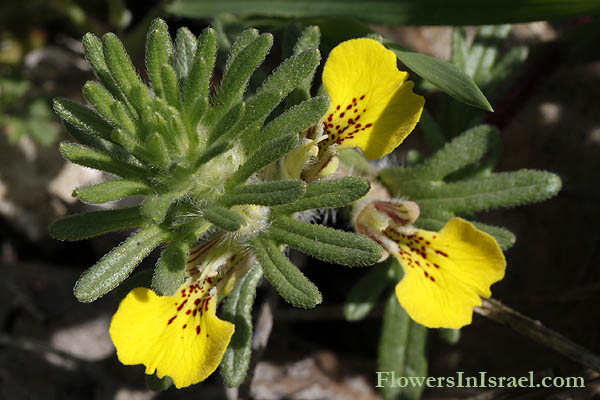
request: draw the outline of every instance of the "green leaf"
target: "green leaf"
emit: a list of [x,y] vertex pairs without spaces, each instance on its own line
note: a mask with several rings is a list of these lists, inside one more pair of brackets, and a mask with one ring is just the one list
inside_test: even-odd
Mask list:
[[401,377],[423,377],[427,377],[427,360],[425,352],[425,347],[427,336],[427,328],[413,321],[399,303],[393,291],[391,291],[386,301],[383,319],[383,323],[379,347],[377,386],[381,388],[384,399],[389,400],[399,399],[416,400],[420,398],[422,392],[426,385],[409,385],[402,387],[391,382],[393,372],[396,378]]
[[[293,54],[295,55],[299,54],[308,49],[319,49],[320,40],[321,34],[318,26],[308,26],[303,31],[297,41],[293,49]],[[300,102],[311,98],[311,88],[314,75],[314,71],[298,85],[298,87],[288,98],[287,106],[292,105],[300,103]]]
[[463,214],[487,210],[500,207],[509,207],[522,204],[538,202],[549,198],[557,194],[562,184],[560,178],[556,175],[545,171],[529,170],[522,170],[514,172],[495,173],[490,176],[448,183],[424,181],[417,184],[413,182],[402,189],[398,194],[408,196],[411,200],[418,203],[422,214],[428,209],[441,209],[451,211],[458,214]]
[[470,25],[493,24],[537,21],[597,14],[600,10],[599,2],[592,0],[487,0],[484,4],[477,0],[457,0],[450,2],[443,0],[425,0],[417,2],[413,0],[281,0],[255,0],[251,2],[240,0],[175,0],[167,8],[169,12],[181,16],[199,19],[207,19],[222,13],[230,13],[242,16],[252,15],[285,18],[352,17],[369,23],[383,25]]
[[319,225],[308,224],[283,216],[278,216],[273,222],[269,232],[273,238],[292,247],[302,251],[316,258],[327,262],[350,266],[362,266],[371,265],[377,262],[381,256],[381,247],[366,236],[349,232],[342,231]]
[[106,294],[120,284],[147,255],[156,247],[167,240],[169,235],[156,225],[152,225],[137,232],[104,256],[93,266],[84,272],[77,282],[74,288],[75,297],[82,302],[91,302]]
[[314,97],[288,109],[282,114],[268,123],[258,134],[245,141],[244,146],[251,152],[255,150],[260,144],[277,138],[283,135],[293,133],[299,133],[318,123],[329,107],[329,97]]
[[136,166],[140,166],[142,164],[121,146],[109,141],[87,133],[69,124],[64,124],[65,128],[73,138],[83,145],[94,149],[114,159]]
[[146,197],[141,207],[141,214],[158,224],[163,222],[171,206],[178,198],[182,196],[182,193],[174,192],[167,192]]
[[178,109],[181,109],[181,100],[179,86],[175,70],[173,68],[170,64],[163,64],[160,68],[160,74],[162,85],[163,95],[168,104]]
[[59,146],[61,154],[67,159],[72,162],[84,166],[109,172],[126,179],[130,179],[142,181],[146,181],[146,170],[136,166],[111,157],[105,153],[98,151],[88,147],[68,142],[61,142]]
[[193,66],[194,59],[197,47],[197,40],[187,27],[182,27],[177,30],[175,45],[175,58],[174,62],[178,80],[183,88],[186,79]]
[[234,58],[226,72],[215,96],[210,121],[216,120],[227,111],[234,104],[241,101],[251,76],[254,71],[263,61],[266,55],[272,46],[273,38],[271,34],[262,34],[248,45]]
[[497,142],[499,134],[498,130],[494,127],[489,125],[481,125],[468,130],[445,145],[444,147],[422,163],[414,167],[405,168],[395,167],[391,167],[381,170],[380,177],[384,183],[392,192],[394,196],[400,196],[401,187],[409,180],[429,180],[433,181],[440,180],[444,178],[452,173],[477,161]]
[[84,132],[108,140],[112,140],[112,136],[113,128],[103,119],[91,109],[75,102],[65,99],[56,98],[53,103],[54,110],[65,122]]
[[454,65],[442,60],[420,53],[405,50],[396,44],[387,42],[386,44],[396,55],[399,60],[414,72],[430,83],[437,87],[460,102],[489,111],[494,111],[485,96],[474,82],[472,78],[463,72]]
[[282,180],[278,181],[255,184],[249,184],[236,187],[227,193],[222,200],[223,204],[228,206],[244,204],[248,204],[268,206],[272,206],[289,203],[303,196],[306,189],[306,183],[300,180]]
[[133,207],[122,209],[93,211],[84,213],[70,215],[54,221],[49,227],[49,232],[52,237],[59,240],[75,241],[97,236],[117,230],[142,227],[146,222],[141,214],[139,207]]
[[201,165],[206,163],[215,157],[227,151],[232,148],[233,144],[232,142],[221,142],[216,144],[215,144],[210,147],[203,152],[198,158],[195,164],[196,171]]
[[317,287],[305,277],[295,265],[281,252],[276,244],[271,239],[258,237],[252,240],[251,242],[257,257],[263,269],[265,275],[269,281],[275,288],[284,300],[296,307],[307,308],[313,308],[322,301],[322,297]]
[[164,20],[157,18],[151,22],[147,35],[146,50],[146,68],[155,93],[159,97],[166,98],[161,69],[164,64],[171,64],[173,61],[173,47],[171,38],[169,34],[168,27]]
[[230,188],[243,183],[252,175],[273,162],[278,160],[294,148],[298,142],[298,138],[297,134],[289,134],[267,142],[248,158],[244,164],[228,179],[227,186]]
[[235,324],[235,331],[230,343],[222,358],[220,366],[220,371],[224,381],[228,387],[236,387],[243,383],[249,368],[252,349],[251,350],[253,324],[252,323],[252,312],[257,286],[261,282],[263,275],[262,269],[260,265],[255,265],[237,284],[235,288],[227,298],[222,310],[222,318]]
[[[259,36],[259,31],[253,28],[245,30],[238,35],[235,39],[234,43],[231,45],[225,65],[224,69],[224,73],[229,71],[236,57],[250,44],[256,40]],[[223,33],[224,37],[226,34],[224,31]]]
[[83,202],[94,204],[100,204],[121,199],[130,196],[150,194],[152,193],[152,189],[144,183],[137,181],[117,179],[97,184],[78,188],[74,190],[73,195],[74,197],[78,197]]
[[226,231],[236,231],[242,226],[246,224],[246,222],[242,216],[236,212],[232,210],[222,207],[218,207],[214,206],[205,210],[203,215],[205,218],[216,226]]
[[159,296],[172,296],[183,283],[185,278],[185,268],[190,247],[188,238],[184,237],[175,237],[169,243],[161,255],[157,263],[152,279],[152,288]]
[[107,66],[116,84],[129,100],[134,100],[130,95],[131,89],[136,85],[141,85],[142,83],[124,47],[122,43],[116,35],[112,33],[106,33],[102,39],[103,51]]
[[104,56],[102,43],[99,38],[91,33],[84,34],[82,41],[86,58],[96,76],[107,90],[116,98],[125,101],[127,98],[122,89],[118,86],[110,72]]
[[273,212],[284,214],[290,214],[310,209],[329,207],[342,207],[351,203],[357,200],[366,194],[370,188],[370,184],[367,179],[360,177],[354,177],[350,176],[336,179],[317,181],[310,183],[307,187],[305,195],[293,203],[274,208]]
[[199,37],[194,60],[183,90],[183,99],[186,110],[191,110],[197,101],[204,101],[208,104],[210,82],[216,58],[217,44],[216,32],[211,28],[206,28]]
[[102,86],[95,82],[87,81],[83,88],[83,93],[85,98],[94,108],[100,116],[115,125],[119,125],[119,121],[115,116],[113,112],[113,108],[116,101],[110,93]]
[[281,95],[285,96],[302,83],[307,78],[313,75],[316,68],[319,64],[320,60],[320,54],[318,49],[308,49],[285,60],[280,65],[267,79],[258,90],[257,95],[265,91],[278,90]]
[[145,376],[145,380],[147,387],[151,390],[155,392],[159,392],[164,391],[171,387],[173,383],[172,379],[168,376],[164,376],[163,378],[159,378],[156,373],[151,375],[147,374]]
[[396,262],[391,256],[387,261],[372,266],[360,280],[351,288],[344,305],[344,315],[347,320],[352,321],[362,320],[376,305],[383,292],[395,283],[393,275],[390,271],[390,263]]
[[231,137],[227,134],[238,124],[245,112],[245,103],[241,102],[234,106],[225,114],[223,116],[215,126],[215,128],[211,131],[209,135],[208,142],[211,143],[223,137]]

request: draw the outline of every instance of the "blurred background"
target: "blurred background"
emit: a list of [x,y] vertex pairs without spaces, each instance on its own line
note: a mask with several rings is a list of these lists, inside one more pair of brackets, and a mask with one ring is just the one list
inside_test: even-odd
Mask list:
[[[0,6],[0,274],[0,399],[220,399],[234,396],[224,390],[218,373],[199,385],[184,390],[155,393],[145,387],[142,367],[123,367],[118,361],[107,330],[119,300],[110,295],[91,304],[78,304],[71,292],[78,275],[127,236],[126,232],[74,243],[58,242],[48,236],[47,225],[57,217],[91,208],[70,196],[73,188],[104,180],[102,173],[65,162],[58,153],[58,142],[69,138],[51,109],[51,99],[59,95],[83,102],[80,87],[94,78],[84,58],[80,39],[88,30],[99,35],[113,30],[121,37],[144,79],[143,55],[146,30],[152,17],[164,17],[172,31],[187,25],[195,35],[211,23],[221,35],[220,54],[222,58],[235,36],[248,26],[275,33],[276,43],[267,65],[275,66],[303,26],[314,24],[321,26],[323,59],[335,43],[373,30],[408,48],[450,61],[457,34],[469,44],[482,39],[475,21],[458,30],[434,20],[436,26],[377,24],[372,18],[354,19],[341,15],[331,18],[249,15],[241,6],[237,14],[210,14],[215,7],[194,14],[192,0],[174,2],[107,0],[3,0]],[[476,122],[492,123],[502,131],[502,150],[496,170],[543,169],[559,174],[565,186],[558,196],[543,203],[479,215],[481,221],[506,227],[516,234],[517,242],[507,253],[507,277],[493,287],[493,296],[513,308],[574,340],[594,353],[600,353],[600,230],[600,131],[600,22],[596,16],[573,13],[552,20],[512,24],[487,37],[498,55],[511,55],[503,74],[473,76],[496,110],[490,114],[464,105],[422,83],[415,90],[426,97],[428,110],[449,139]],[[364,321],[346,322],[342,310],[349,289],[365,271],[327,265],[294,253],[293,258],[322,291],[325,302],[312,311],[297,310],[274,298],[266,288],[260,289],[255,311],[271,306],[273,328],[266,350],[258,357],[250,393],[257,399],[380,399],[375,386],[382,307],[376,307]],[[600,376],[495,322],[476,315],[456,343],[449,343],[431,330],[427,348],[430,376],[449,376],[460,370],[470,377],[484,371],[493,376],[522,376],[533,370],[537,376],[584,376],[587,380],[585,389],[523,389],[447,388],[425,389],[424,399],[474,398],[479,399],[523,398],[582,399],[600,398]],[[431,152],[418,128],[392,157],[395,162],[406,163]],[[340,227],[348,227],[342,212],[334,222]],[[152,256],[141,267],[153,266]]]

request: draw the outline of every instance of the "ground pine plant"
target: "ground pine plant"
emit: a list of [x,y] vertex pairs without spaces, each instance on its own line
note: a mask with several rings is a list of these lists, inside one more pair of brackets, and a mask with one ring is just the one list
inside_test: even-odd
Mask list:
[[[101,204],[133,196],[142,199],[137,206],[88,212],[65,217],[50,225],[50,233],[59,240],[81,240],[117,230],[131,229],[135,232],[81,275],[73,291],[79,301],[92,302],[124,283],[131,289],[121,302],[111,322],[110,333],[120,361],[127,365],[144,364],[148,375],[181,388],[203,381],[219,367],[227,386],[238,386],[244,381],[251,358],[252,308],[257,287],[264,276],[284,300],[296,307],[313,308],[323,300],[318,288],[286,257],[288,247],[333,264],[367,267],[375,264],[351,292],[346,312],[350,320],[363,317],[391,283],[399,282],[387,302],[383,334],[392,336],[383,346],[394,347],[394,329],[422,334],[429,328],[458,328],[470,323],[474,307],[491,294],[490,285],[502,279],[506,264],[502,251],[515,240],[510,231],[469,221],[477,211],[541,200],[558,192],[560,180],[547,172],[486,173],[481,160],[498,133],[489,126],[474,127],[439,149],[432,157],[410,167],[378,169],[367,162],[389,155],[415,127],[423,114],[424,98],[414,93],[406,72],[397,69],[397,59],[411,54],[390,50],[376,37],[354,39],[341,43],[329,53],[320,78],[313,76],[320,63],[319,29],[310,26],[301,33],[290,57],[282,62],[254,90],[248,87],[273,45],[273,36],[253,29],[243,30],[231,47],[225,63],[215,71],[218,37],[210,27],[196,37],[186,28],[179,29],[173,41],[165,22],[157,18],[150,26],[146,46],[147,82],[142,81],[118,37],[110,33],[100,38],[88,33],[83,39],[85,55],[97,79],[83,86],[86,106],[66,99],[56,99],[53,107],[76,142],[62,142],[59,150],[68,161],[113,174],[115,179],[75,189],[73,195],[86,203]],[[315,210],[351,206],[353,233],[314,223]],[[133,270],[155,248],[161,249],[149,286],[138,285]]]

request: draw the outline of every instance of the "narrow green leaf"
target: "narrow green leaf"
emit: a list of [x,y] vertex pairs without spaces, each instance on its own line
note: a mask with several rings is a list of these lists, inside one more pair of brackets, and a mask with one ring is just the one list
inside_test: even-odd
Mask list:
[[140,166],[141,164],[138,160],[125,150],[122,146],[96,136],[87,133],[69,124],[64,124],[65,128],[73,138],[83,145],[94,149],[109,156],[114,159],[136,166]]
[[111,141],[113,128],[103,119],[91,109],[75,102],[66,99],[56,98],[53,103],[54,111],[67,123],[72,125],[78,129],[87,133]]
[[152,279],[152,288],[159,296],[172,296],[183,283],[185,278],[185,269],[190,246],[190,242],[184,237],[174,237],[168,244],[158,260]]
[[83,187],[80,187],[74,190],[73,196],[78,198],[84,202],[94,204],[100,204],[121,199],[130,196],[150,194],[152,193],[152,189],[145,183],[137,181],[118,179]]
[[178,82],[175,70],[173,68],[170,64],[163,64],[160,68],[160,74],[162,85],[163,95],[168,104],[178,109],[181,109],[181,96]]
[[109,70],[104,56],[102,43],[100,39],[91,33],[84,34],[82,41],[86,58],[91,67],[93,72],[103,85],[114,97],[123,101],[126,97],[122,90],[116,83]]
[[93,266],[84,272],[77,282],[74,288],[75,297],[82,302],[91,302],[106,294],[120,284],[147,255],[155,248],[168,239],[169,234],[163,231],[159,226],[152,225],[137,232],[104,256]]
[[193,64],[186,81],[183,93],[183,99],[186,110],[190,110],[199,99],[205,100],[208,105],[210,83],[216,58],[217,44],[216,32],[211,28],[206,28],[199,37]]
[[286,0],[255,0],[251,2],[236,0],[211,1],[207,0],[175,0],[167,7],[168,11],[176,15],[200,19],[207,19],[222,13],[230,13],[240,16],[262,16],[286,18],[350,17],[373,24],[386,25],[473,25],[527,22],[598,14],[600,6],[596,0],[488,0],[483,3],[477,0],[457,0],[450,2],[443,0],[424,0],[417,2],[413,0]]
[[282,215],[272,221],[272,225],[269,231],[272,237],[277,240],[323,261],[349,266],[363,266],[375,264],[381,257],[381,247],[364,235],[342,231],[319,225],[307,224]]
[[181,87],[183,88],[186,79],[193,66],[194,58],[197,47],[197,38],[192,34],[188,28],[183,27],[178,29],[175,42],[175,70]]
[[398,399],[415,400],[419,399],[426,385],[408,385],[404,387],[392,384],[392,371],[396,377],[427,377],[427,360],[425,352],[425,347],[427,336],[427,328],[412,321],[406,312],[399,303],[393,291],[391,291],[386,301],[383,319],[383,323],[379,347],[377,386],[381,388],[385,400],[393,400]]
[[261,282],[263,275],[261,266],[257,264],[238,282],[235,288],[227,298],[223,307],[222,314],[222,318],[235,324],[235,331],[230,343],[222,358],[220,366],[220,371],[224,381],[228,387],[236,387],[243,383],[249,368],[252,349],[251,350],[253,324],[252,323],[252,312],[257,286]]
[[324,96],[322,97],[314,97],[288,109],[282,114],[268,123],[258,134],[244,141],[244,146],[250,152],[255,150],[261,143],[278,138],[283,135],[291,133],[299,133],[318,123],[329,107],[329,98]]
[[414,167],[407,168],[393,167],[383,169],[380,173],[380,177],[387,187],[390,188],[395,196],[399,196],[405,182],[409,180],[429,180],[434,181],[441,180],[452,173],[479,160],[497,142],[499,133],[495,127],[488,125],[481,125],[468,130],[445,145],[444,147],[422,163]]
[[367,316],[370,311],[374,308],[383,292],[391,286],[396,283],[390,271],[390,263],[395,260],[391,257],[387,261],[372,266],[364,276],[353,286],[348,294],[344,307],[344,315],[347,320],[352,321],[360,320]]
[[116,83],[125,95],[131,100],[130,94],[132,87],[138,84],[142,84],[141,80],[138,75],[122,43],[116,35],[112,33],[107,33],[102,37],[103,50],[106,63]]
[[102,86],[96,82],[88,81],[83,88],[83,93],[85,98],[94,108],[99,115],[106,120],[118,126],[118,121],[114,115],[113,110],[113,104],[117,102],[110,93]]
[[232,105],[242,100],[242,98],[252,74],[255,70],[263,61],[266,55],[272,46],[273,38],[271,34],[262,34],[242,50],[233,60],[230,67],[225,73],[222,81],[216,93],[210,121],[218,120]]
[[62,155],[68,160],[74,163],[88,167],[109,172],[126,179],[130,179],[142,181],[146,181],[146,171],[141,168],[112,157],[106,153],[100,152],[91,148],[73,143],[66,142],[62,142],[59,148]]
[[152,160],[156,166],[162,169],[167,169],[171,164],[171,160],[169,156],[169,152],[167,146],[163,137],[158,132],[154,132],[148,136],[146,146],[148,153],[152,155]]
[[227,193],[222,200],[223,204],[228,206],[244,204],[248,204],[268,206],[272,206],[289,203],[303,196],[306,189],[306,183],[300,180],[282,180],[273,182],[254,184],[249,184],[236,187]]
[[285,60],[281,64],[267,79],[261,86],[257,92],[260,93],[265,91],[278,90],[282,96],[285,96],[300,85],[305,79],[313,75],[316,68],[319,64],[320,60],[320,54],[317,48],[308,49]]
[[[295,45],[293,49],[293,54],[295,55],[299,54],[308,49],[319,49],[320,40],[321,34],[318,26],[309,26],[304,29]],[[294,105],[311,98],[311,88],[314,75],[314,70],[298,85],[297,89],[288,96],[286,103],[287,107]]]
[[223,137],[231,137],[227,134],[238,124],[245,112],[245,103],[241,102],[234,106],[226,113],[223,116],[218,122],[210,133],[208,138],[208,142],[212,143],[219,139]]
[[329,180],[315,181],[308,185],[305,195],[293,203],[276,207],[273,211],[277,213],[286,214],[290,214],[310,209],[329,207],[342,207],[351,203],[357,200],[366,194],[370,188],[370,183],[366,178],[352,176]]
[[158,194],[146,197],[141,207],[141,214],[158,224],[163,222],[171,206],[181,195],[181,193],[173,192]]
[[414,72],[425,80],[437,87],[460,102],[489,111],[493,111],[492,107],[472,78],[463,72],[454,65],[442,60],[420,53],[405,50],[394,43],[385,43],[396,55],[399,60]]
[[271,239],[258,237],[252,240],[252,245],[266,277],[275,288],[284,300],[296,307],[305,308],[312,308],[322,302],[322,297],[317,287],[305,277],[299,269],[281,252],[276,244]]
[[198,158],[195,164],[195,169],[198,169],[202,165],[209,162],[209,161],[232,148],[233,144],[232,142],[222,142],[213,145],[203,152]]
[[203,215],[205,218],[216,226],[226,231],[236,231],[242,226],[246,224],[246,222],[242,216],[236,212],[232,210],[222,207],[212,207],[205,210]]
[[146,66],[155,94],[159,97],[167,99],[163,82],[162,71],[163,64],[171,65],[173,61],[173,47],[167,24],[161,18],[156,18],[151,23],[148,32],[146,44]]
[[297,134],[289,134],[267,142],[262,146],[253,154],[246,161],[230,178],[227,184],[228,187],[232,187],[236,185],[244,183],[251,175],[273,162],[278,160],[281,158],[294,148],[298,141],[298,137]]
[[557,194],[561,187],[561,179],[556,175],[545,171],[527,170],[521,170],[514,172],[496,173],[490,176],[449,183],[444,183],[425,181],[418,184],[412,182],[399,194],[405,194],[413,201],[417,202],[421,209],[431,207],[440,208],[461,214],[486,210],[499,207],[509,207],[517,205],[542,201]]
[[229,71],[235,59],[246,47],[257,39],[259,35],[259,31],[253,28],[245,30],[239,34],[236,38],[229,51],[224,70],[224,74]]
[[112,210],[103,210],[70,215],[57,220],[52,223],[49,228],[49,232],[52,237],[59,240],[75,241],[97,236],[116,230],[141,227],[145,222],[138,207],[129,208]]

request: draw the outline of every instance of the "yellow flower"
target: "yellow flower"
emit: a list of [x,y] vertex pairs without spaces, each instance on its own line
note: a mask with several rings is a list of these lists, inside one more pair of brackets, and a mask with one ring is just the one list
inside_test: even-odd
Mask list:
[[431,328],[459,328],[472,322],[473,307],[481,305],[481,297],[491,296],[490,286],[503,278],[506,264],[504,255],[493,237],[475,228],[471,223],[459,218],[452,218],[439,233],[415,228],[410,225],[418,217],[418,206],[413,201],[389,201],[373,201],[363,205],[355,214],[354,223],[357,231],[368,235],[379,243],[398,260],[404,271],[403,279],[396,285],[395,292],[400,303],[414,321]]
[[226,296],[230,293],[238,279],[246,273],[255,260],[241,245],[230,244],[220,233],[212,238],[192,249],[188,257],[186,272],[189,277],[173,296],[158,296],[152,290],[140,287],[133,290],[122,300],[117,311],[111,320],[110,334],[117,351],[118,358],[125,365],[142,364],[146,366],[146,374],[156,374],[160,378],[170,376],[177,388],[188,386],[202,381],[215,371],[219,365],[234,332],[234,324],[217,318],[216,311],[219,295]]
[[369,160],[375,160],[392,152],[408,135],[419,121],[424,104],[424,98],[412,92],[413,82],[407,81],[408,73],[397,69],[397,59],[394,53],[375,40],[363,38],[350,40],[340,44],[332,50],[324,67],[323,76],[323,83],[330,98],[330,107],[323,120],[324,134],[328,136],[318,144],[323,148],[336,144],[338,149],[359,147]]
[[234,332],[234,327],[232,323],[220,320],[216,315],[217,295],[216,290],[207,290],[208,281],[201,285],[190,282],[185,283],[174,296],[158,296],[151,290],[144,288],[137,288],[130,292],[121,303],[111,322],[110,334],[117,351],[118,358],[125,365],[145,364],[147,374],[156,373],[158,377],[170,376],[177,388],[188,386],[199,382],[205,379],[216,370]]

